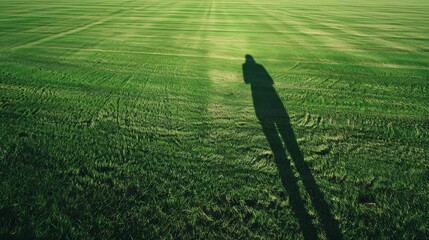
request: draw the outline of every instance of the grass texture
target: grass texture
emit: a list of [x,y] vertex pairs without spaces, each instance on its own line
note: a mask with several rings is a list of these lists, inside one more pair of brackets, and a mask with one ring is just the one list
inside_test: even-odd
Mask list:
[[179,0],[175,1],[143,0],[122,1],[118,0],[1,0],[0,9],[0,237],[15,239],[56,239],[60,237],[78,239],[352,239],[425,239],[429,232],[429,34],[429,2],[416,0],[384,1],[335,1]]

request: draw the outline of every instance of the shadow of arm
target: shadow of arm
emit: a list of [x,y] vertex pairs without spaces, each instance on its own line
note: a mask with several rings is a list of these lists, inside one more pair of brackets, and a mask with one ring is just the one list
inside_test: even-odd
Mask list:
[[274,83],[274,82],[272,78],[264,67],[261,64],[261,70],[262,74],[267,82],[269,82],[272,86]]
[[249,72],[248,72],[246,64],[243,64],[242,67],[243,77],[243,81],[244,79],[245,84],[249,84],[250,83],[250,79]]

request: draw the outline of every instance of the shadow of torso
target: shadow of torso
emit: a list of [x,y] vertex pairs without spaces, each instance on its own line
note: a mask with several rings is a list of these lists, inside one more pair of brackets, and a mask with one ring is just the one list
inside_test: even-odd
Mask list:
[[288,122],[289,120],[284,106],[273,85],[273,80],[266,70],[263,66],[252,61],[247,61],[242,65],[243,71],[243,76],[245,83],[251,85],[251,89],[255,112],[256,115],[259,120],[264,123],[279,123],[281,120],[284,124],[284,121]]

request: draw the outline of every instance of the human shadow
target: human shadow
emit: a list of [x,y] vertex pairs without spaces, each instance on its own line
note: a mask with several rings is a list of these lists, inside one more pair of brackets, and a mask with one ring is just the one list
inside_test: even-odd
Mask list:
[[300,227],[303,233],[304,239],[318,239],[316,227],[312,224],[312,219],[305,207],[304,202],[299,192],[298,180],[294,175],[291,164],[286,155],[286,149],[292,160],[315,209],[319,216],[325,232],[328,239],[342,239],[338,224],[331,214],[329,207],[323,196],[307,164],[299,147],[286,110],[273,85],[274,81],[264,67],[260,64],[256,63],[253,57],[247,54],[245,57],[245,62],[242,66],[244,82],[250,84],[255,112],[267,140],[272,150],[282,183],[289,196],[290,205],[295,215],[299,222]]

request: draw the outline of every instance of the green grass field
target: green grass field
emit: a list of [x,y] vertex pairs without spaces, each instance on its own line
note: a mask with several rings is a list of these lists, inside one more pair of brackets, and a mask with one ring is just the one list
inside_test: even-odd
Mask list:
[[424,0],[376,1],[365,0],[347,1],[219,0],[135,1],[107,0],[1,0],[0,5],[0,238],[23,239],[39,238],[46,239],[70,238],[75,239],[328,239],[425,239],[429,236],[429,2]]

